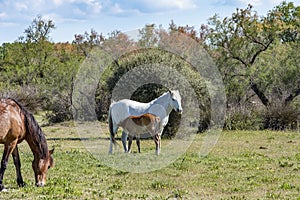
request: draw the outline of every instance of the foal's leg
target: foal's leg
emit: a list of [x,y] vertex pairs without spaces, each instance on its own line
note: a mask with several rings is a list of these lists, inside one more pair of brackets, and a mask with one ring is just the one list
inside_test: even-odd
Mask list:
[[4,188],[3,181],[4,173],[6,169],[8,163],[9,155],[11,154],[15,147],[17,143],[17,140],[14,140],[12,143],[6,144],[5,145],[3,154],[1,162],[0,175],[0,190],[1,192]]
[[127,134],[123,129],[121,138],[124,150],[124,152],[127,152],[128,151],[126,143],[127,141],[128,134]]
[[130,153],[131,149],[131,148],[133,137],[134,136],[130,135],[127,137],[129,138],[128,143],[128,148],[127,152]]
[[16,144],[16,146],[12,153],[13,158],[15,167],[16,169],[17,178],[17,182],[19,187],[24,187],[25,185],[25,184],[22,177],[21,172],[21,164],[19,154],[18,147]]
[[136,137],[136,143],[138,148],[138,152],[141,153],[140,148],[140,139],[137,135]]

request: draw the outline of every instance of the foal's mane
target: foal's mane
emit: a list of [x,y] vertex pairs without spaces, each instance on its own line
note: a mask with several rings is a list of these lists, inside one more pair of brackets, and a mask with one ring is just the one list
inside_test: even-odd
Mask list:
[[25,138],[29,144],[31,143],[37,147],[40,151],[40,155],[42,158],[46,158],[48,153],[48,149],[45,136],[44,135],[41,129],[33,115],[23,106],[16,100],[11,98],[8,98],[11,100],[19,107],[21,111],[24,115],[25,119],[24,118],[24,122],[26,129],[26,134]]

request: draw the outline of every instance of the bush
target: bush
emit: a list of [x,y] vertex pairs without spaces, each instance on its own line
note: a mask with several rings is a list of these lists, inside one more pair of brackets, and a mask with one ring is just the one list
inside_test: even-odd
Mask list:
[[49,123],[56,123],[66,121],[73,119],[72,106],[71,101],[71,97],[69,94],[65,94],[62,92],[48,98],[46,101],[47,104],[45,110],[47,111],[46,116],[47,119]]
[[52,93],[45,89],[30,85],[26,85],[22,86],[18,86],[12,87],[10,89],[6,89],[0,90],[0,98],[11,98],[16,100],[28,110],[33,113],[37,113],[40,111],[46,111],[46,118],[49,123],[54,123],[61,122],[72,119],[71,104],[70,98],[66,95],[64,96],[61,92],[60,94],[52,95]]
[[277,103],[273,103],[266,107],[265,111],[263,115],[264,119],[264,129],[280,130],[289,129],[294,129],[298,128],[298,123],[300,119],[300,109],[292,104],[286,104],[279,102]]
[[24,86],[20,86],[12,87],[9,89],[6,88],[0,91],[0,96],[3,98],[11,98],[16,100],[22,105],[27,108],[30,112],[36,113],[44,108],[44,99],[43,95],[39,92],[39,90],[36,86],[26,85]]
[[251,106],[244,106],[240,105],[238,106],[232,107],[227,110],[227,111],[224,128],[226,130],[258,130],[261,128],[262,124],[262,118],[260,113],[258,109],[256,110],[252,108],[249,107]]

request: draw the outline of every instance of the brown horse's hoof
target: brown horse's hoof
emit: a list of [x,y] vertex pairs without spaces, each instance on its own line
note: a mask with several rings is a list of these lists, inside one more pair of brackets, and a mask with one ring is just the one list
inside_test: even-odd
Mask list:
[[5,192],[6,190],[3,184],[0,184],[0,190],[1,192]]
[[26,185],[26,183],[25,182],[22,182],[18,183],[18,186],[21,187],[25,187]]
[[38,187],[42,187],[46,184],[42,183],[36,183],[36,186]]

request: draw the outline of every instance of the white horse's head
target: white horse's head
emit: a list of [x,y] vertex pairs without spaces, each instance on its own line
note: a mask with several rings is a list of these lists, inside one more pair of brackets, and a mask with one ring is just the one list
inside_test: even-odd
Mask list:
[[171,97],[170,104],[175,111],[181,113],[182,113],[183,110],[181,104],[181,98],[180,94],[178,90],[169,90],[170,96]]

